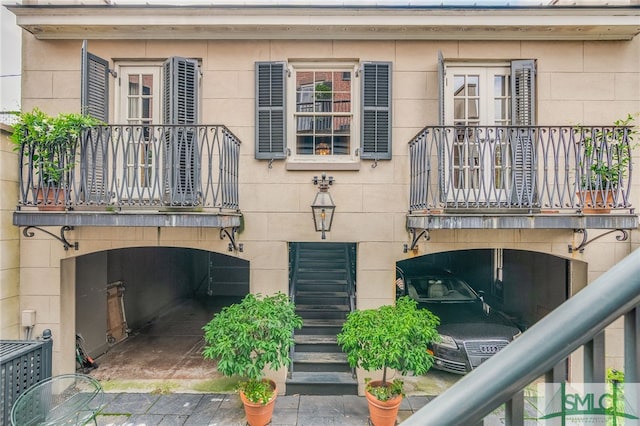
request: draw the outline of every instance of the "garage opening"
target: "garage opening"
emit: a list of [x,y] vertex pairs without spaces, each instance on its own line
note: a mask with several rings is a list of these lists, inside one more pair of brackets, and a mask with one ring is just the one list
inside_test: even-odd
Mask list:
[[87,355],[97,366],[82,361],[82,356],[78,356],[77,367],[101,380],[192,380],[215,376],[215,363],[203,360],[201,354],[204,345],[202,327],[222,308],[238,301],[249,292],[249,262],[222,254],[200,250],[177,248],[125,248],[86,255],[76,259],[76,336],[78,353]]
[[407,295],[417,300],[420,306],[431,310],[442,319],[439,331],[442,337],[441,343],[433,346],[435,361],[434,368],[428,374],[439,388],[432,393],[436,395],[497,352],[562,303],[586,284],[586,263],[541,253],[520,250],[502,249],[473,249],[431,254],[397,262],[396,296]]

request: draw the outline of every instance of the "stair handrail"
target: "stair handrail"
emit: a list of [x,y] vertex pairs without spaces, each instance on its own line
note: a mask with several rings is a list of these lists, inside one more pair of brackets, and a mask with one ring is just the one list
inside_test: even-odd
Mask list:
[[354,255],[352,248],[352,246],[345,246],[345,250],[346,254],[345,258],[347,274],[347,287],[349,303],[350,311],[351,312],[355,310],[355,283],[354,279],[355,271],[355,259],[353,259]]
[[[293,252],[293,256],[290,255],[290,263],[289,267],[291,272],[289,284],[289,295],[290,299],[295,307],[295,284],[297,280],[297,275],[300,249],[299,248],[299,243],[295,243],[291,245]],[[294,370],[294,364],[295,363],[291,362],[288,368],[288,377],[291,378]],[[295,351],[295,343],[290,346],[290,359],[293,360]],[[292,335],[292,341],[295,337],[295,330],[293,330]]]
[[[640,249],[637,249],[574,296],[566,301],[529,329],[518,338],[403,422],[403,426],[454,424],[475,424],[568,356],[578,348],[591,340],[619,317],[633,310],[640,302]],[[638,363],[638,353],[625,358],[625,362]],[[638,372],[637,364],[625,368]]]

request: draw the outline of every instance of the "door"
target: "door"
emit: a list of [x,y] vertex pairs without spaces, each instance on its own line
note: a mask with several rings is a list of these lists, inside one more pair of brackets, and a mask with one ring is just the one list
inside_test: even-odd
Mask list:
[[144,199],[159,198],[160,193],[157,185],[153,186],[157,178],[156,174],[161,170],[158,163],[160,159],[159,145],[156,140],[153,125],[160,123],[160,66],[121,66],[119,73],[121,79],[120,100],[119,109],[121,122],[131,125],[140,125],[124,131],[129,133],[122,136],[123,154],[120,160],[124,162],[124,170],[125,190],[128,198]]
[[443,139],[444,145],[445,183],[447,182],[447,201],[475,201],[480,200],[490,202],[507,199],[511,177],[511,153],[509,147],[507,130],[497,126],[504,126],[510,124],[510,66],[460,66],[447,68],[444,88],[446,125],[456,126],[454,132]]

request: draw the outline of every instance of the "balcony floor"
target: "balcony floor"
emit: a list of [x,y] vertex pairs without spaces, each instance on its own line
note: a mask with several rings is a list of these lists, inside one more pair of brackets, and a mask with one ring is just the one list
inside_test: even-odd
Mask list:
[[527,214],[451,213],[424,213],[411,213],[407,215],[407,228],[412,229],[427,229],[431,230],[438,229],[634,229],[638,227],[638,216],[630,213],[618,214],[559,214],[551,213]]

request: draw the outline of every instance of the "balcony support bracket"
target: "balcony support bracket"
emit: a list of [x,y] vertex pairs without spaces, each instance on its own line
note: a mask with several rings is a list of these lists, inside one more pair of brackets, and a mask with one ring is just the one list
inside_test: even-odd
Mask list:
[[60,227],[60,236],[56,235],[49,231],[45,229],[38,226],[28,226],[23,229],[23,235],[28,238],[34,237],[35,233],[31,229],[36,229],[49,235],[57,240],[62,243],[65,251],[69,250],[70,246],[74,248],[75,251],[79,249],[79,242],[72,243],[68,241],[65,235],[65,232],[72,231],[75,227],[66,225]]
[[228,251],[240,252],[243,252],[243,243],[236,243],[236,235],[239,227],[234,227],[230,228],[220,228],[220,239],[224,239],[226,235],[229,239]]
[[584,248],[591,243],[607,235],[611,234],[615,232],[619,232],[621,234],[616,236],[616,241],[624,241],[628,240],[629,235],[629,231],[625,229],[613,229],[603,233],[589,240],[588,235],[587,229],[574,229],[574,233],[582,234],[582,241],[576,247],[572,244],[568,245],[568,252],[571,253],[577,252],[582,253],[584,252]]
[[417,245],[420,238],[424,237],[425,240],[430,240],[429,229],[409,228],[409,233],[410,231],[412,239],[410,247],[408,244],[404,244],[403,252],[406,253],[410,250],[413,251],[417,249]]

